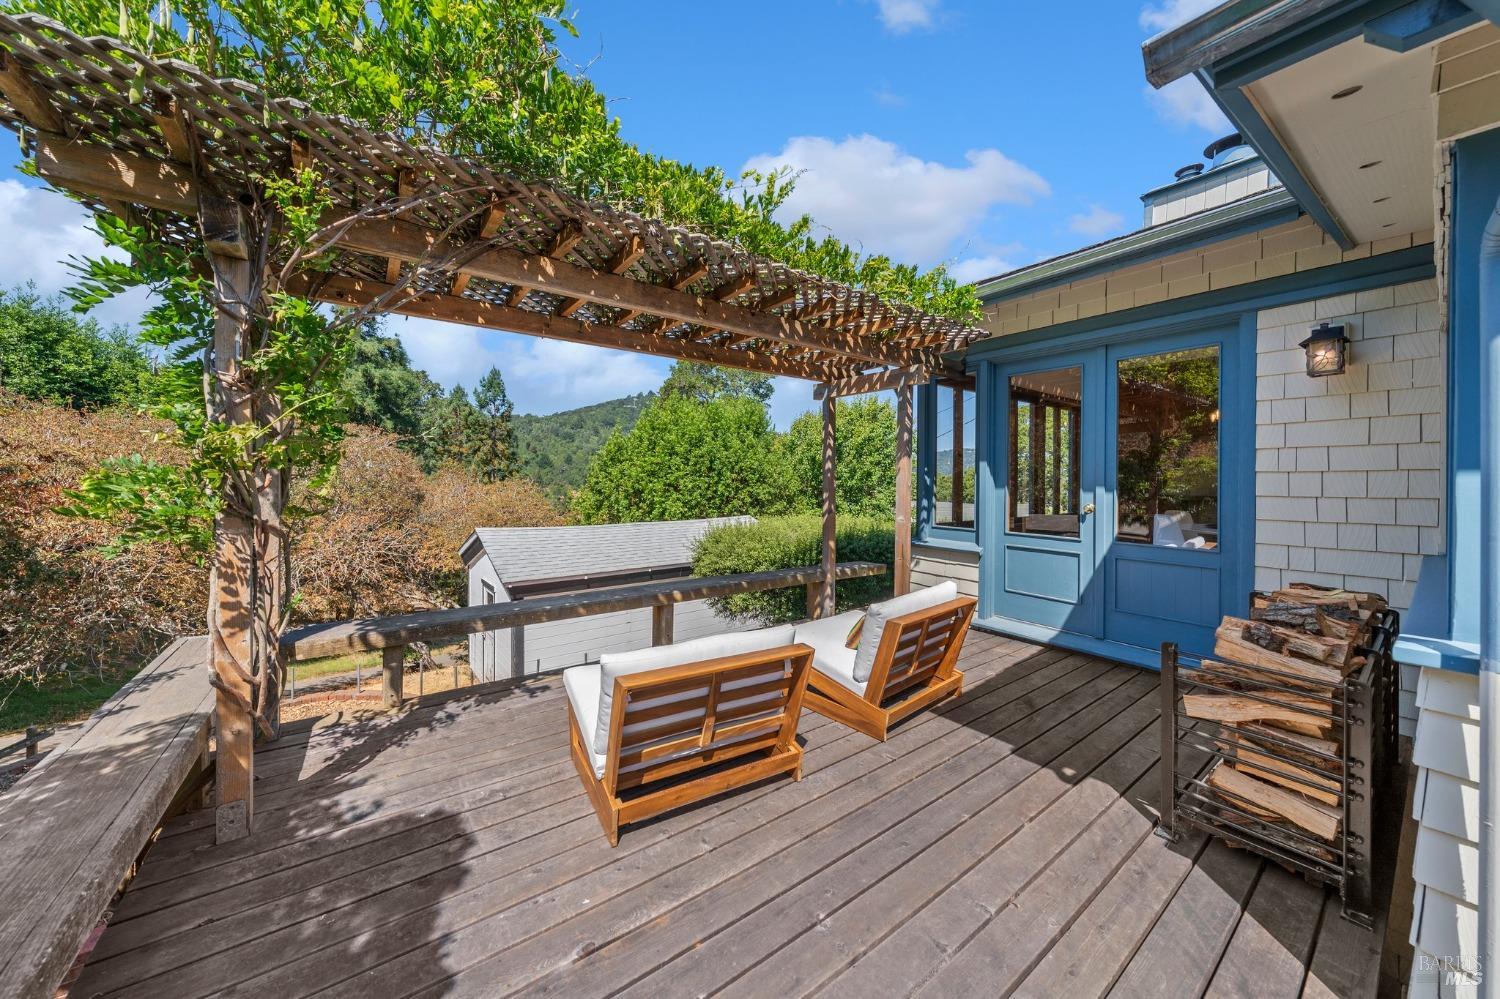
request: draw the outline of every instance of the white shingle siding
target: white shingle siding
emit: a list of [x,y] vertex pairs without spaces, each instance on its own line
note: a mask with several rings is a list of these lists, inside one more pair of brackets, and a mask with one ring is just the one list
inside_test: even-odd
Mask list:
[[[1445,359],[1436,281],[1419,281],[1262,310],[1257,321],[1256,586],[1263,589],[1300,581],[1375,591],[1401,610],[1409,605],[1422,554],[1443,553],[1445,433]],[[1318,321],[1344,325],[1350,340],[1350,366],[1343,376],[1315,379],[1305,376],[1305,353],[1297,346]],[[1409,735],[1414,728],[1413,679],[1402,695],[1402,732]]]
[[1412,759],[1416,770],[1412,816],[1417,825],[1413,864],[1415,887],[1411,941],[1418,952],[1411,983],[1413,996],[1474,995],[1473,988],[1438,988],[1433,975],[1423,974],[1422,957],[1434,955],[1463,963],[1477,959],[1477,894],[1479,818],[1479,678],[1448,670],[1426,669],[1419,671],[1415,701],[1419,714]]
[[914,548],[912,564],[912,584],[914,588],[936,585],[946,580],[954,581],[961,595],[978,597],[979,558],[976,554],[917,544]]

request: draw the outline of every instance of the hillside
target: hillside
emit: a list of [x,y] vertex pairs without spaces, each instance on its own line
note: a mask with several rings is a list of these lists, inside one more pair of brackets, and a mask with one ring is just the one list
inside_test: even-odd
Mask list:
[[567,411],[545,415],[518,414],[512,419],[520,454],[520,473],[536,482],[553,498],[562,498],[582,484],[590,460],[614,431],[628,432],[634,425],[644,407],[654,396],[648,392]]

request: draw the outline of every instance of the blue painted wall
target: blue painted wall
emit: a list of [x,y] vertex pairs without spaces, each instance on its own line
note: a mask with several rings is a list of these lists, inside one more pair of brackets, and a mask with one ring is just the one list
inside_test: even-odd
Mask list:
[[[1460,141],[1455,146],[1454,199],[1450,245],[1448,366],[1449,370],[1448,460],[1450,497],[1448,531],[1450,594],[1478,594],[1479,576],[1478,526],[1479,522],[1479,372],[1477,363],[1479,336],[1478,266],[1480,236],[1500,194],[1500,128]],[[1475,599],[1450,599],[1452,640],[1464,642],[1478,642],[1479,602]]]

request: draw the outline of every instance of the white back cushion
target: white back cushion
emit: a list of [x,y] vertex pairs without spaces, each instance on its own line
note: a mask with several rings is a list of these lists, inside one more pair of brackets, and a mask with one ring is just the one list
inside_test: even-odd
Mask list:
[[1179,547],[1183,545],[1185,538],[1180,521],[1169,512],[1154,514],[1153,523],[1153,544],[1157,546],[1170,547]]
[[[594,749],[600,754],[608,751],[615,681],[621,676],[657,669],[775,648],[793,643],[794,626],[786,625],[764,629],[711,636],[668,646],[655,647],[624,653],[604,654],[600,660],[600,690],[597,719],[594,735]],[[662,698],[662,704],[674,699],[686,699],[697,695],[695,691],[688,691],[673,698]]]
[[870,678],[885,626],[890,619],[925,609],[956,599],[958,593],[955,581],[947,580],[940,584],[874,604],[868,608],[859,645],[853,667],[853,678],[860,683],[866,683]]

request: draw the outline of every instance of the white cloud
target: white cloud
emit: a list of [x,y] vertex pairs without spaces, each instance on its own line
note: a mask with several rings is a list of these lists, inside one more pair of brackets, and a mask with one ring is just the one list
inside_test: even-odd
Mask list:
[[960,260],[950,265],[947,273],[961,283],[972,283],[1014,270],[1016,265],[996,255],[984,255]]
[[447,388],[458,383],[470,388],[494,365],[505,377],[508,393],[520,413],[553,413],[658,388],[670,367],[667,361],[618,350],[489,331],[431,320],[392,317],[387,329],[398,336],[409,352],[414,366],[422,369]]
[[1163,32],[1172,29],[1204,13],[1220,4],[1223,0],[1164,0],[1158,4],[1148,4],[1140,11],[1140,25],[1148,31]]
[[1096,238],[1105,236],[1119,230],[1124,222],[1123,215],[1096,204],[1091,206],[1087,212],[1074,214],[1069,217],[1068,226],[1070,230],[1081,235]]
[[929,28],[933,26],[940,0],[875,0],[882,24],[893,33],[903,34],[918,28]]
[[951,166],[910,155],[891,142],[867,134],[836,141],[822,137],[793,137],[779,153],[754,156],[744,167],[764,171],[788,165],[798,172],[797,184],[781,213],[789,219],[807,213],[842,239],[858,244],[868,252],[885,253],[902,262],[925,264],[938,260],[996,204],[1026,204],[1051,192],[1047,182],[1038,174],[993,148],[968,151],[965,166]]
[[907,106],[909,102],[907,98],[891,90],[883,85],[871,92],[876,103],[889,108],[901,108]]
[[1219,134],[1229,131],[1231,127],[1229,121],[1198,80],[1194,77],[1183,77],[1158,90],[1147,87],[1145,91],[1149,102],[1160,116],[1175,125],[1194,126]]
[[[5,238],[0,241],[0,284],[7,288],[32,283],[44,294],[54,294],[76,282],[76,276],[67,265],[67,259],[101,255],[105,249],[103,242],[90,228],[90,214],[77,203],[58,193],[11,179],[2,179],[0,183],[0,217],[5,220]],[[102,323],[132,325],[148,306],[148,298],[142,290],[118,297],[95,309],[91,315]]]

